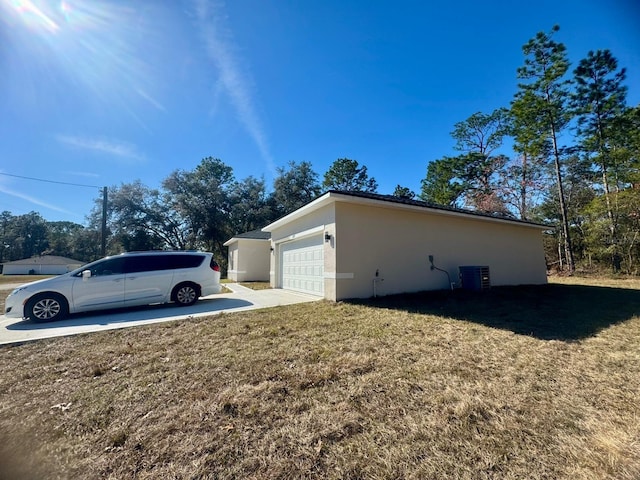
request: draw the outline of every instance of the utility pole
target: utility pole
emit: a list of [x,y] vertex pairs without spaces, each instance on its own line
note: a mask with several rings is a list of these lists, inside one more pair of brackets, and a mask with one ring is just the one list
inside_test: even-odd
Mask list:
[[107,223],[107,206],[108,196],[107,189],[106,185],[103,189],[102,215],[101,238],[101,255],[102,257],[106,256],[106,241],[107,231],[106,227]]

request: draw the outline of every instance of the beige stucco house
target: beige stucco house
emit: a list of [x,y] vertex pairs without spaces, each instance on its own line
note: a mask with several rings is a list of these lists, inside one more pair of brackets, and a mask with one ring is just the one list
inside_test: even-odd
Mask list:
[[[531,284],[544,284],[547,280],[542,235],[547,226],[501,217],[431,205],[424,202],[383,195],[354,192],[329,191],[301,208],[262,229],[271,234],[270,269],[270,282],[273,287],[294,290],[334,300],[450,288],[460,286],[460,266],[481,266],[488,272],[492,286]],[[431,269],[430,256],[437,269]]]
[[228,247],[228,264],[227,277],[231,280],[238,282],[248,282],[257,281],[266,282],[270,280],[270,233],[259,230],[238,234],[223,244]]
[[46,275],[50,274],[52,275],[63,274],[78,268],[86,263],[77,260],[59,256],[46,255],[4,263],[2,271],[3,275],[26,275],[31,274]]

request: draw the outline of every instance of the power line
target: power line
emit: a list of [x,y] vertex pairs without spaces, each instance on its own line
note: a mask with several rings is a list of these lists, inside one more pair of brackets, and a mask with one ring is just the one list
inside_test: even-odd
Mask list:
[[81,187],[92,188],[102,188],[95,185],[90,185],[74,183],[57,181],[42,179],[37,178],[18,175],[11,174],[0,172],[0,175],[29,180],[42,182],[47,183],[59,184],[64,185]]
[[71,186],[91,188],[101,188],[103,194],[102,211],[102,227],[101,252],[103,257],[105,256],[106,246],[106,218],[107,212],[108,192],[107,187],[99,187],[94,185],[90,185],[67,182],[63,182],[43,179],[0,172],[0,175],[23,179],[27,180]]

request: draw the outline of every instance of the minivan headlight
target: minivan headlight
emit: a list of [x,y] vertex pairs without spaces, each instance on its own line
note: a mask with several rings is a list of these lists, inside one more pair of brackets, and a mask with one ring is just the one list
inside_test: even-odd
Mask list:
[[14,295],[21,291],[25,290],[29,287],[25,286],[21,286],[14,289],[9,295],[9,296]]

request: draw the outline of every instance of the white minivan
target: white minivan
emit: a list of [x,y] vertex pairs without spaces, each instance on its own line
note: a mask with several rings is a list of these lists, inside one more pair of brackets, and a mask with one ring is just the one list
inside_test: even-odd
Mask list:
[[192,305],[201,297],[221,292],[220,270],[211,253],[186,251],[155,251],[129,253],[108,257],[86,265],[76,270],[59,276],[22,285],[11,292],[5,302],[5,316],[15,318],[28,318],[34,321],[50,321],[62,319],[70,313],[172,302],[185,306]]

